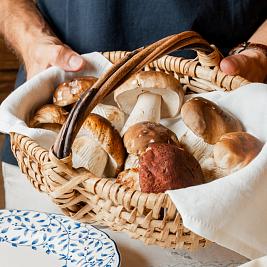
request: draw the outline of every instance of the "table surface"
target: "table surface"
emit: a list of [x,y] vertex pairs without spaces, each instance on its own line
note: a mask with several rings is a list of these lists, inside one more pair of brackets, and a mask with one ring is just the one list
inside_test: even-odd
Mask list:
[[[172,249],[166,249],[153,245],[145,245],[142,241],[132,239],[125,233],[114,232],[104,227],[95,227],[108,234],[109,237],[115,241],[121,256],[121,267],[133,267],[137,266],[144,267],[181,267],[192,266],[199,267],[197,266],[206,267],[230,267],[239,266],[249,260],[233,252],[215,244],[211,244],[205,248],[201,248],[195,251],[176,250]],[[53,215],[49,217],[43,213],[31,212],[30,213],[29,217],[24,218],[26,213],[30,212],[20,211],[11,211],[14,221],[31,225],[36,221],[37,230],[41,224],[40,222],[47,223],[48,218],[62,218],[61,220],[75,226],[67,217],[60,215]],[[36,253],[32,253],[27,258],[28,266],[31,266],[37,260]],[[51,230],[46,232],[53,232],[55,227],[51,222]],[[10,235],[14,234],[18,235],[18,233],[12,233],[10,229]],[[75,232],[79,231],[74,227],[73,227]],[[27,254],[22,253],[22,258]],[[24,217],[19,218],[21,213]],[[4,223],[2,228],[7,226]],[[27,237],[24,233],[24,239]],[[11,254],[10,249],[7,252]],[[10,255],[8,255],[7,259],[9,259]],[[13,225],[18,225],[13,222]],[[38,217],[35,219],[37,213]],[[39,218],[43,219],[41,222]],[[3,232],[6,229],[2,229]],[[42,232],[40,236],[44,233]]]
[[[238,266],[248,261],[249,260],[234,252],[213,243],[209,245],[205,248],[201,248],[193,252],[182,250],[165,249],[155,246],[151,246],[144,245],[142,241],[132,239],[125,233],[114,232],[106,228],[101,227],[97,227],[108,234],[116,243],[120,251],[122,263],[121,267],[134,267],[138,266],[143,267],[184,267],[191,266],[196,267],[200,266],[207,267],[231,267]],[[24,209],[37,210],[45,212],[53,212],[60,213],[60,210],[53,203],[49,204],[50,201],[47,195],[41,194],[33,189],[31,184],[27,182],[26,177],[21,177],[19,187],[15,188],[12,186],[9,190],[10,197],[16,200],[16,203],[10,203],[11,208]],[[12,177],[21,176],[18,168],[13,167],[14,169],[12,173],[7,173]],[[23,192],[27,192],[26,196]],[[35,202],[31,200],[35,198]]]
[[128,235],[124,233],[114,232],[106,228],[97,227],[107,233],[117,244],[121,255],[122,267],[134,267],[138,266],[143,267],[188,267],[186,266],[195,267],[230,267],[239,266],[249,260],[246,258],[232,251],[213,243],[209,245],[205,248],[201,248],[195,251],[176,250],[172,249],[166,249],[150,245],[149,246],[145,245],[140,241],[131,239]]

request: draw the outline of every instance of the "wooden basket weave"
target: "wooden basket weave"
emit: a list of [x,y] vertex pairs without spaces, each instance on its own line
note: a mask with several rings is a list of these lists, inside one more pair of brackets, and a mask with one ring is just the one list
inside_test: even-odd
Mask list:
[[[181,216],[167,194],[162,193],[158,194],[149,194],[127,188],[109,179],[96,177],[83,168],[76,169],[72,168],[71,151],[71,145],[85,118],[100,101],[117,86],[132,74],[142,69],[152,69],[164,71],[173,75],[178,78],[184,87],[196,92],[203,92],[215,90],[232,90],[249,82],[239,76],[229,76],[221,72],[218,67],[221,57],[217,49],[211,46],[196,33],[192,32],[186,32],[170,36],[148,46],[129,53],[120,51],[102,53],[105,57],[114,63],[113,67],[99,79],[92,89],[88,90],[76,104],[70,113],[66,122],[63,126],[53,147],[48,151],[39,146],[35,141],[25,136],[15,133],[11,133],[11,146],[22,172],[26,174],[33,186],[40,191],[47,193],[66,215],[76,220],[108,226],[115,230],[128,232],[134,238],[140,239],[149,244],[157,244],[164,247],[193,248],[204,247],[208,241],[186,229],[183,225]],[[191,48],[197,51],[198,57],[193,60],[164,55],[180,48]]]

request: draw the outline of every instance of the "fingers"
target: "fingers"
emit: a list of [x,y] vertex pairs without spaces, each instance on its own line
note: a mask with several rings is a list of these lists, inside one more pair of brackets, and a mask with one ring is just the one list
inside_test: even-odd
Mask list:
[[248,59],[245,55],[239,54],[237,55],[235,55],[229,56],[223,59],[220,64],[220,67],[223,72],[229,75],[239,75],[244,77],[247,73],[248,69]]
[[242,53],[234,55],[229,56],[223,59],[220,64],[220,67],[223,72],[229,75],[239,75],[252,82],[263,82],[266,78],[266,63],[264,60],[265,56],[261,53],[259,51],[250,49],[251,50],[244,50]]
[[85,63],[84,59],[78,54],[72,50],[67,46],[63,45],[53,45],[51,50],[51,54],[50,65],[60,67],[66,71],[77,71],[81,70]]
[[31,52],[29,56],[24,58],[25,67],[27,71],[27,79],[30,79],[37,74],[51,66],[57,66],[67,71],[78,71],[82,69],[85,64],[85,60],[78,54],[69,47],[61,43],[59,44],[48,42],[38,43],[33,49],[30,49]]

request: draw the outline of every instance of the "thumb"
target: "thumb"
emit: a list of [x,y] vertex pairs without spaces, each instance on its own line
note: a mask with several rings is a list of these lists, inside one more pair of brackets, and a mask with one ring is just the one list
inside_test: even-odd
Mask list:
[[52,51],[51,55],[52,55],[51,61],[51,65],[60,67],[65,70],[68,71],[77,71],[81,70],[85,63],[84,59],[70,48],[68,46],[62,45],[53,45]]
[[220,69],[225,73],[229,75],[240,75],[242,76],[246,75],[247,70],[248,66],[248,60],[246,56],[241,54],[237,54],[239,55],[232,55],[225,58],[220,62]]

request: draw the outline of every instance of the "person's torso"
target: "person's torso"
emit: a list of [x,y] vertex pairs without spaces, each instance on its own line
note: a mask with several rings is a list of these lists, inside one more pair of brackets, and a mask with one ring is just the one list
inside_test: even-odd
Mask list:
[[231,48],[235,45],[241,42],[246,41],[266,18],[267,10],[267,1],[243,0],[127,0],[39,0],[38,5],[41,11],[46,17],[58,36],[66,43],[78,52],[83,53],[94,51],[132,50],[138,47],[143,46],[167,35],[187,30],[194,30],[198,32],[208,41],[215,44],[220,48],[225,51]]
[[[37,3],[41,12],[59,38],[77,52],[84,53],[95,51],[131,50],[148,44],[165,36],[187,30],[194,30],[198,32],[208,41],[219,47],[221,51],[225,53],[234,46],[241,42],[246,41],[256,30],[266,18],[267,10],[267,1],[243,0],[38,0]],[[10,149],[10,144],[8,139],[4,148],[3,161],[16,165],[16,161]],[[17,87],[25,81],[25,73],[21,67],[18,75],[16,86]]]

